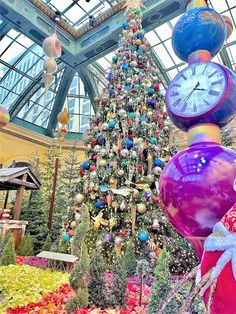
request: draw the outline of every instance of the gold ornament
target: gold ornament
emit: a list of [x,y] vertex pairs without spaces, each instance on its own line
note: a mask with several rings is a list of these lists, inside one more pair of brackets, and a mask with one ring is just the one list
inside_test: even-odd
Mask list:
[[145,204],[144,203],[140,203],[137,205],[137,209],[138,213],[142,214],[146,213],[147,209]]
[[59,122],[63,125],[69,124],[70,120],[70,118],[68,112],[66,108],[64,108],[63,111],[60,112],[57,117],[58,122]]
[[116,189],[117,187],[117,180],[113,177],[112,176],[109,180],[109,183],[112,188]]
[[149,152],[147,157],[148,165],[148,169],[149,173],[151,173],[153,166],[153,157]]
[[76,221],[72,221],[70,224],[70,227],[73,229],[75,229],[77,225]]
[[118,175],[122,177],[122,175],[123,177],[125,173],[123,169],[121,169],[118,171]]
[[85,197],[84,195],[80,193],[81,194],[77,194],[75,197],[75,201],[79,204],[80,204],[84,201]]
[[134,189],[133,190],[133,198],[135,199],[139,198],[139,196],[140,194],[138,190]]
[[117,223],[115,219],[114,218],[110,218],[109,221],[109,225],[112,229],[115,225],[116,226]]
[[99,229],[99,228],[101,225],[108,226],[109,223],[108,220],[106,220],[102,218],[103,216],[103,212],[99,212],[99,214],[95,217],[91,218],[94,220],[94,227],[95,229]]
[[104,167],[107,165],[107,160],[103,159],[102,158],[99,162],[99,166]]
[[147,247],[148,247],[150,251],[156,251],[157,247],[155,243],[154,244],[154,239],[151,238],[148,242]]

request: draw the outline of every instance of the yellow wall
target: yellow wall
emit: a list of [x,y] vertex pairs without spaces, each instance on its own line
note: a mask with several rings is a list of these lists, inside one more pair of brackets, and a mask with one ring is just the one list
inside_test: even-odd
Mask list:
[[[7,167],[12,164],[13,160],[16,162],[29,162],[32,158],[34,153],[37,153],[41,161],[45,161],[45,155],[48,150],[53,143],[53,139],[44,136],[35,132],[30,131],[20,127],[13,124],[8,124],[10,125],[4,128],[5,129],[0,129],[0,164],[3,164],[4,167]],[[74,141],[64,140],[61,151],[61,158],[68,156],[70,149],[74,144]],[[77,144],[79,148],[77,157],[79,161],[83,161],[85,158],[85,154],[83,145],[82,141]]]

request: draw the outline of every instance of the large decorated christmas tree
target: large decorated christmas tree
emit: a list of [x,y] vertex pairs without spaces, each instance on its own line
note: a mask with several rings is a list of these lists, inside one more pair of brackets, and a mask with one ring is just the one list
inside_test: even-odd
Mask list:
[[[127,1],[126,19],[122,26],[122,33],[118,49],[112,58],[112,68],[105,74],[109,84],[100,97],[96,97],[97,113],[91,121],[85,140],[87,155],[87,159],[82,163],[78,176],[78,183],[76,188],[75,203],[68,211],[68,217],[64,224],[65,228],[64,240],[69,241],[73,235],[73,231],[85,206],[89,209],[91,220],[91,228],[87,246],[92,249],[98,240],[102,245],[103,257],[109,262],[112,258],[115,252],[117,256],[123,255],[127,242],[131,238],[135,241],[135,254],[146,256],[154,265],[160,248],[164,246],[170,246],[169,251],[178,251],[178,245],[174,242],[180,239],[168,224],[160,209],[158,183],[159,177],[165,164],[177,150],[169,141],[172,130],[164,108],[164,97],[160,90],[160,84],[158,70],[152,57],[150,48],[141,24],[142,20],[141,6],[140,1]],[[193,255],[189,250],[189,246],[185,243],[188,248],[183,255],[178,253],[184,261],[186,270],[191,263]]]

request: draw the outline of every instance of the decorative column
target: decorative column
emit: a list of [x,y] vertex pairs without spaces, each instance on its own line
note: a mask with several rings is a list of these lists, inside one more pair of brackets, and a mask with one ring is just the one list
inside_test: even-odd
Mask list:
[[221,65],[211,62],[223,46],[225,40],[230,34],[230,29],[222,16],[212,9],[207,7],[205,0],[192,0],[187,3],[187,12],[181,16],[173,30],[172,45],[176,54],[181,60],[188,62],[188,66],[179,73],[169,85],[166,96],[167,111],[172,122],[180,129],[188,133],[189,148],[178,153],[167,165],[162,173],[160,180],[160,196],[164,211],[169,220],[178,232],[190,240],[200,258],[202,254],[204,240],[211,232],[213,227],[231,207],[236,201],[236,152],[220,145],[220,129],[226,125],[235,117],[236,111],[236,76],[232,71]]

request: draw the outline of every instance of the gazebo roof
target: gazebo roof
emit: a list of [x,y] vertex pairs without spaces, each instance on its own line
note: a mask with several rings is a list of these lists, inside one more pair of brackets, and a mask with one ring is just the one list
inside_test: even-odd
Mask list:
[[[0,190],[17,190],[19,186],[25,186],[25,189],[30,190],[35,190],[40,189],[41,185],[40,181],[39,181],[35,175],[29,167],[17,167],[13,168],[6,168],[0,169]],[[23,180],[23,175],[27,175],[25,180]]]

